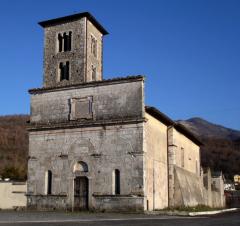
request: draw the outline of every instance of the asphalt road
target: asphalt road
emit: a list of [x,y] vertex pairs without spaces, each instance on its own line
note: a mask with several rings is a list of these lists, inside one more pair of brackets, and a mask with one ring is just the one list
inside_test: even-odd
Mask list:
[[78,225],[87,226],[120,226],[124,225],[135,226],[172,226],[176,225],[181,226],[240,226],[240,212],[231,213],[212,216],[190,217],[161,216],[152,216],[140,214],[106,214],[78,213],[45,212],[12,212],[0,211],[0,226],[4,225],[11,226],[41,226],[45,225],[50,226],[80,226]]

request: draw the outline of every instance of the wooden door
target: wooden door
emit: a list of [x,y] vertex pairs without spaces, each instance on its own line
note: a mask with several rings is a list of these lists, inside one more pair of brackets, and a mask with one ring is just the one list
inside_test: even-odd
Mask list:
[[88,178],[86,177],[76,177],[74,180],[74,209],[77,210],[87,210],[88,208]]

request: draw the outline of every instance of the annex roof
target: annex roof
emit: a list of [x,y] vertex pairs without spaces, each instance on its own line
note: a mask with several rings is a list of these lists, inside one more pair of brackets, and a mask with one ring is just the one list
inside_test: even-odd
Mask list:
[[189,130],[184,126],[181,124],[177,122],[175,122],[174,125],[173,125],[176,130],[183,134],[191,140],[196,144],[200,146],[201,145],[203,145],[203,143]]
[[183,125],[179,123],[174,121],[168,117],[168,116],[161,112],[156,108],[151,106],[146,106],[145,108],[146,112],[150,114],[150,115],[154,117],[168,126],[170,126],[174,127],[177,131],[181,133],[191,140],[196,144],[199,145],[203,145],[201,141],[191,132],[184,126]]
[[162,122],[168,126],[170,126],[174,124],[174,121],[172,120],[167,116],[163,113],[158,110],[157,108],[150,106],[145,106],[145,111],[152,116]]

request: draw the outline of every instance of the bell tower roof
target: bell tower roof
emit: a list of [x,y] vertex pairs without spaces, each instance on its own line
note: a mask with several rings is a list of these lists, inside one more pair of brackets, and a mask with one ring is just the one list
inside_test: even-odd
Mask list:
[[60,24],[67,22],[70,22],[78,20],[85,17],[94,24],[95,27],[104,35],[105,35],[109,34],[103,26],[88,12],[83,12],[81,13],[75,14],[67,16],[57,18],[44,21],[39,22],[38,24],[43,27],[43,28]]

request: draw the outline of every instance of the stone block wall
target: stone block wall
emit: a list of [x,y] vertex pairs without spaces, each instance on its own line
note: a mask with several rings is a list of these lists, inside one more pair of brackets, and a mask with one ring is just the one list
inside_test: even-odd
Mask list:
[[98,211],[115,212],[139,212],[143,212],[144,210],[144,197],[132,196],[97,196],[99,197],[94,197],[94,210]]
[[117,119],[122,120],[126,118],[134,119],[143,118],[144,114],[143,87],[143,78],[139,78],[139,79],[122,81],[108,82],[101,82],[95,85],[83,86],[82,87],[47,91],[41,93],[37,93],[31,96],[31,123],[51,123],[68,122],[71,114],[71,100],[74,98],[82,98],[91,97],[92,101],[92,121],[104,120],[108,121]]
[[[30,157],[28,165],[28,184],[29,206],[34,206],[39,202],[39,208],[54,206],[54,202],[58,199],[56,208],[60,208],[63,204],[68,207],[72,206],[74,201],[73,180],[77,176],[74,172],[74,165],[79,162],[85,162],[88,167],[88,172],[83,172],[80,176],[86,176],[89,181],[89,209],[96,208],[94,205],[99,205],[99,203],[94,201],[96,196],[113,195],[113,179],[112,174],[115,169],[120,169],[120,185],[121,195],[126,196],[144,197],[143,186],[143,123],[126,125],[106,126],[55,130],[30,132],[29,137],[29,155]],[[49,196],[45,194],[45,174],[49,169],[52,173],[52,195]],[[42,201],[36,201],[42,198]]]
[[[86,62],[86,22],[87,18],[81,18],[83,19],[53,26],[47,27],[44,30],[45,35],[44,44],[44,87],[54,87],[58,85],[62,85],[78,83],[85,81]],[[59,33],[67,32],[72,31],[72,51],[62,52],[58,53],[58,46],[57,42]],[[65,61],[70,61],[70,73],[71,75],[69,81],[64,80],[60,82],[59,79],[58,67],[59,63]]]
[[[55,24],[52,26],[47,26],[44,30],[45,34],[44,45],[44,87],[51,87],[62,86],[72,84],[76,84],[85,82],[92,81],[92,66],[96,67],[96,80],[102,80],[102,57],[103,35],[85,16],[83,18],[59,24]],[[58,35],[71,32],[71,51],[59,52],[58,45]],[[59,70],[59,66],[60,62],[65,62],[68,61],[70,66],[69,69],[69,80],[64,80],[60,81]],[[91,51],[92,50],[91,35],[95,38],[97,42],[97,55],[94,57]]]
[[68,200],[66,195],[27,195],[28,210],[29,209],[31,209],[36,210],[34,209],[43,210],[71,210],[72,208],[72,206],[66,201]]
[[[92,75],[91,77],[92,66],[96,67],[96,72],[97,76],[96,80],[102,80],[103,74],[102,76],[103,68],[103,36],[96,28],[91,22],[92,21],[87,20],[87,41],[86,45],[87,45],[86,49],[87,53],[86,64],[86,79],[87,81],[91,81]],[[94,56],[91,52],[91,38],[94,37],[97,41],[97,56]]]

